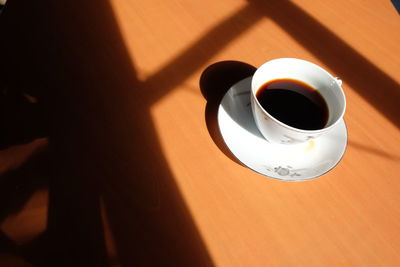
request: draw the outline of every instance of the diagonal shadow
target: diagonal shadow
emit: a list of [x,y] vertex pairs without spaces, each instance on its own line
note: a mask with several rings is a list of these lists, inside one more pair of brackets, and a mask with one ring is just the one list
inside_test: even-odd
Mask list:
[[[193,73],[200,68],[212,57],[250,28],[263,18],[263,14],[255,14],[252,6],[246,6],[234,13],[207,32],[203,35],[195,42],[183,51],[175,58],[166,63],[157,73],[149,77],[145,82],[146,86],[155,87],[160,84],[160,80],[165,80],[167,76],[169,80],[166,88],[164,90],[160,90],[151,96],[152,102],[157,101],[173,88],[182,82]],[[177,70],[179,70],[179,75],[176,75]]]
[[400,125],[400,109],[397,102],[400,98],[400,85],[394,80],[331,31],[290,1],[286,0],[279,1],[273,0],[269,1],[253,0],[248,0],[249,4],[253,7],[256,14],[263,14],[272,19],[301,44],[306,49],[332,69],[339,77],[347,83],[378,110],[398,128]]

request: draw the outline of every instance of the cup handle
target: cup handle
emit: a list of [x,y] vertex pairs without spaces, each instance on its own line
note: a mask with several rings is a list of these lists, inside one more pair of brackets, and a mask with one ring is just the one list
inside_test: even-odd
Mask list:
[[340,87],[342,84],[342,80],[340,78],[336,77],[334,78],[336,82]]

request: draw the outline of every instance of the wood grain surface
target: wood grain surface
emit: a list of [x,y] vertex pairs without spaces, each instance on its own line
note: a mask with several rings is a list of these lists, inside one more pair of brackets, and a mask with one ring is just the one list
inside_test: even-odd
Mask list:
[[[161,0],[35,1],[9,0],[0,17],[0,46],[3,58],[0,62],[0,77],[3,88],[35,99],[14,112],[25,114],[35,105],[41,106],[38,117],[30,116],[28,124],[19,114],[10,126],[0,121],[10,137],[22,131],[31,133],[20,142],[16,140],[0,151],[0,227],[0,261],[16,257],[33,266],[291,266],[400,266],[400,16],[390,1],[230,0],[210,1]],[[344,157],[334,169],[319,178],[304,182],[286,182],[264,177],[241,165],[227,149],[219,133],[216,116],[219,101],[232,84],[251,75],[260,64],[278,57],[296,57],[316,63],[342,79],[347,101],[345,119],[348,131],[348,144]]]

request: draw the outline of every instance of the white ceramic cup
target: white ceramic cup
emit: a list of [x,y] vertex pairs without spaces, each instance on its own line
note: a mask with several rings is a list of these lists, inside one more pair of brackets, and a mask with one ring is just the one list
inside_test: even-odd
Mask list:
[[[322,68],[310,62],[304,60],[292,58],[279,58],[267,62],[260,66],[255,73],[252,79],[251,86],[251,102],[252,110],[255,122],[262,135],[271,143],[290,144],[294,144],[304,142],[317,137],[327,132],[336,126],[343,116],[346,108],[346,99],[341,85],[342,83],[340,79],[334,77]],[[269,82],[278,79],[288,79],[297,80],[307,84],[317,90],[327,103],[328,111],[328,119],[324,128],[313,130],[305,130],[292,127],[276,119],[263,108],[257,99],[256,94],[259,89],[264,85]],[[285,105],[284,100],[282,105]],[[296,113],[296,110],[291,111]],[[288,106],[289,109],[293,107]]]

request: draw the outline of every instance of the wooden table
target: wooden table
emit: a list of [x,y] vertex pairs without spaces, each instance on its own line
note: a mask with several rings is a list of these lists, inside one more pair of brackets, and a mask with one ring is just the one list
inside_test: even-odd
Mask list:
[[[55,266],[400,266],[400,16],[390,1],[332,1],[190,0],[164,0],[32,1],[9,0],[0,19],[1,44],[3,57],[0,75],[7,85],[28,95],[46,110],[39,120],[46,121],[47,137],[2,149],[0,158],[2,191],[8,192],[1,202],[1,228],[7,249],[0,250],[6,261],[15,256],[32,263]],[[264,177],[239,164],[224,145],[217,126],[216,111],[222,96],[232,84],[252,74],[256,67],[268,60],[280,57],[302,58],[320,65],[342,80],[347,99],[346,122],[348,130],[348,145],[344,157],[336,168],[321,177],[305,182],[285,182]]]

